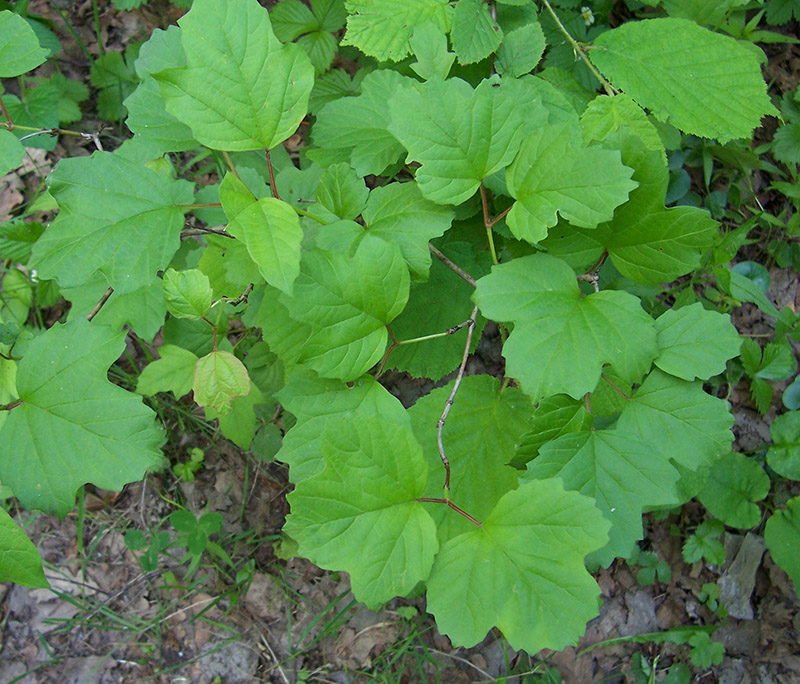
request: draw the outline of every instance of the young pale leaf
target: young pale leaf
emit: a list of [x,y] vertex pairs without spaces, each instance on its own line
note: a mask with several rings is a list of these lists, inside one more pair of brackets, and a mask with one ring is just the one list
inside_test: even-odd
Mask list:
[[163,438],[152,411],[141,403],[141,398],[110,383],[107,378],[107,369],[125,349],[125,334],[79,319],[65,325],[57,324],[30,342],[17,370],[17,390],[22,403],[10,412],[0,431],[0,441],[5,444],[6,454],[0,461],[0,479],[12,489],[25,508],[42,510],[64,516],[73,508],[77,488],[88,481],[103,489],[119,490],[127,483],[141,479],[146,471],[159,465],[163,459],[159,448]]
[[329,103],[319,111],[313,131],[313,141],[316,146],[324,149],[341,150],[349,157],[351,165],[361,176],[371,174],[380,175],[389,165],[398,161],[405,149],[388,130],[391,117],[389,102],[391,97],[402,85],[406,79],[397,72],[389,70],[377,70],[364,77],[361,95],[353,97],[342,97]]
[[201,406],[214,408],[220,415],[227,415],[231,410],[231,401],[237,397],[248,396],[251,386],[250,379],[246,368],[243,363],[230,352],[216,350],[198,359],[195,366],[192,386],[195,402]]
[[800,557],[796,551],[800,546],[800,497],[796,497],[787,501],[786,508],[773,514],[767,522],[764,537],[767,547],[776,563],[788,573],[794,583],[796,592],[800,595]]
[[399,247],[367,234],[351,256],[317,249],[304,253],[299,276],[295,284],[293,296],[280,298],[292,319],[311,327],[311,333],[300,354],[300,360],[324,377],[354,380],[379,361],[384,352],[388,336],[386,327],[405,307],[409,291],[409,275]]
[[565,393],[577,399],[594,388],[600,377],[602,366],[608,362],[628,381],[636,383],[646,371],[656,354],[656,335],[652,319],[642,310],[639,299],[623,291],[605,291],[582,296],[573,271],[561,260],[545,254],[534,254],[492,268],[492,273],[478,281],[474,299],[486,317],[498,321],[514,321],[515,327],[503,348],[508,375],[519,380],[525,392],[535,401],[554,394]]
[[577,127],[570,121],[538,128],[526,137],[518,154],[505,174],[509,192],[517,200],[507,217],[509,228],[516,237],[534,243],[544,239],[548,229],[557,224],[557,213],[576,227],[594,228],[601,222],[610,220],[614,215],[614,209],[627,200],[630,193],[639,184],[631,180],[633,170],[622,164],[619,153],[596,146],[586,147],[581,145]]
[[754,52],[731,37],[709,31],[688,20],[669,18],[660,18],[641,21],[628,22],[597,37],[588,56],[603,74],[640,104],[650,109],[659,120],[666,121],[685,132],[726,142],[732,139],[750,137],[764,115],[777,113],[767,94],[758,59]]
[[558,477],[566,488],[593,498],[597,506],[611,523],[608,544],[591,556],[591,561],[605,567],[616,557],[628,557],[638,539],[643,537],[641,516],[644,508],[679,503],[676,489],[679,473],[665,456],[649,444],[618,430],[597,430],[592,431],[569,433],[541,447],[538,457],[528,464],[528,471],[523,479],[527,481]]
[[290,136],[306,114],[309,95],[313,86],[314,70],[304,51],[297,45],[282,46],[273,33],[267,11],[254,0],[196,0],[190,11],[179,20],[186,65],[154,73],[161,86],[168,112],[189,126],[199,142],[213,149],[236,151],[272,148]]
[[741,344],[741,339],[731,322],[729,316],[707,310],[699,302],[677,310],[673,309],[667,311],[656,320],[657,338],[659,353],[654,362],[663,371],[685,380],[691,381],[697,378],[705,379],[724,372],[727,360],[737,355]]
[[355,219],[360,215],[366,204],[369,192],[364,182],[348,164],[334,164],[325,170],[320,179],[316,194],[317,202],[340,219]]
[[499,74],[514,77],[519,77],[533,70],[541,59],[546,43],[541,26],[537,21],[523,26],[506,34],[496,54],[495,67]]
[[427,22],[432,22],[443,34],[450,31],[452,20],[452,10],[447,0],[404,0],[401,4],[394,0],[347,0],[345,4],[348,13],[346,33],[340,45],[353,45],[367,55],[374,57],[379,61],[399,61],[405,58],[410,52],[409,40],[415,28]]
[[287,294],[291,294],[294,282],[300,270],[300,245],[303,235],[297,214],[289,204],[271,197],[263,197],[258,200],[235,174],[227,173],[220,187],[220,198],[229,220],[228,231],[246,245],[248,253],[257,266],[259,271],[266,281]]
[[527,92],[513,82],[485,80],[475,89],[460,79],[433,78],[424,84],[403,86],[390,102],[392,122],[388,129],[408,149],[408,161],[419,161],[422,165],[415,175],[424,196],[439,204],[460,204],[476,192],[482,179],[509,164],[516,154],[524,132],[526,107],[532,107],[534,116],[539,114],[539,103],[534,104]]
[[158,348],[160,358],[148,364],[138,378],[136,390],[139,394],[151,396],[159,392],[171,391],[176,399],[180,398],[189,393],[192,389],[195,367],[199,357],[190,351],[174,345],[166,344]]
[[730,430],[734,422],[726,401],[711,396],[703,391],[700,381],[689,383],[654,369],[645,380],[625,407],[617,423],[617,430],[630,434],[638,434],[643,442],[647,443],[651,451],[658,452],[692,471],[711,464],[721,455],[729,451],[733,436]]
[[[186,181],[162,177],[149,169],[107,152],[95,152],[92,156],[62,160],[49,177],[50,191],[59,204],[60,213],[34,246],[30,266],[37,269],[40,279],[56,279],[62,287],[86,285],[99,270],[118,294],[125,294],[150,284],[155,280],[157,271],[166,268],[179,245],[184,211],[181,206],[193,201],[192,185]],[[137,249],[130,249],[131,244],[139,245]]]
[[767,451],[767,462],[770,467],[781,476],[794,480],[800,480],[800,411],[791,411],[780,416],[776,417],[770,427],[773,444]]
[[231,410],[223,415],[211,407],[206,407],[205,411],[207,420],[218,419],[220,432],[243,450],[249,449],[255,435],[257,422],[254,405],[267,403],[267,399],[256,385],[251,382],[249,391],[247,395],[234,398],[231,403]]
[[420,26],[416,27],[410,39],[410,44],[417,61],[410,66],[424,81],[436,76],[446,80],[456,56],[448,51],[447,39],[444,33],[433,22],[428,22]]
[[349,571],[354,596],[372,608],[394,597],[407,595],[419,582],[427,579],[438,547],[435,524],[428,513],[416,499],[423,494],[428,476],[428,467],[409,427],[390,423],[376,415],[355,420],[342,418],[330,422],[321,437],[321,449],[325,467],[318,475],[298,482],[288,499],[292,511],[286,522],[285,532],[298,542],[300,552],[322,568]]
[[163,294],[169,313],[177,317],[197,320],[207,316],[211,308],[213,293],[208,277],[201,271],[196,268],[178,272],[170,267],[163,275]]
[[5,175],[8,171],[18,167],[25,155],[25,150],[23,146],[15,136],[5,129],[0,129],[0,174]]
[[450,637],[454,645],[471,646],[481,641],[493,626],[499,627],[512,647],[534,653],[544,648],[559,649],[578,640],[588,620],[597,615],[599,588],[584,567],[584,556],[603,545],[607,538],[608,523],[589,499],[574,492],[565,492],[558,479],[528,483],[504,495],[480,528],[473,526],[469,531],[448,541],[438,553],[428,584],[428,610],[435,615],[438,628]]
[[0,78],[12,78],[34,69],[45,62],[49,52],[42,48],[33,30],[23,17],[5,9],[0,14]]
[[[443,444],[451,466],[451,484],[450,495],[454,502],[479,520],[486,519],[502,496],[518,486],[519,471],[508,465],[521,434],[528,428],[526,417],[530,410],[530,402],[524,394],[515,388],[500,389],[500,381],[485,375],[465,377],[447,419],[443,433]],[[427,461],[430,475],[424,497],[442,497],[445,472],[437,445],[437,424],[452,388],[452,383],[421,398],[409,411],[412,427]],[[474,524],[443,505],[429,510],[437,526],[439,540],[443,544],[448,540],[471,529]]]
[[698,494],[699,499],[712,515],[731,527],[746,529],[754,528],[761,520],[761,512],[755,502],[762,500],[769,492],[770,484],[769,477],[758,463],[741,453],[732,452],[717,460],[712,466],[703,489]]
[[719,225],[704,210],[693,207],[679,207],[665,208],[664,203],[669,177],[663,151],[649,149],[639,136],[624,129],[609,136],[606,143],[622,150],[622,162],[634,170],[633,178],[640,186],[631,192],[629,201],[617,208],[611,221],[591,231],[563,224],[550,231],[550,238],[543,244],[550,252],[567,260],[575,267],[589,266],[606,250],[620,273],[634,281],[647,284],[658,284],[670,281],[700,266],[701,253],[714,243]]
[[320,448],[322,435],[330,422],[340,424],[344,420],[359,422],[368,416],[380,416],[383,421],[401,426],[409,426],[409,414],[396,398],[370,376],[358,380],[350,387],[339,381],[320,378],[310,371],[300,368],[289,377],[287,384],[276,396],[284,407],[297,417],[297,423],[289,430],[284,439],[282,448],[276,458],[290,465],[289,478],[295,484],[320,472],[324,466]]
[[662,161],[666,162],[666,156],[663,143],[656,128],[639,105],[630,97],[624,94],[619,94],[614,96],[600,95],[590,102],[581,116],[580,122],[585,143],[603,141],[614,133],[623,128],[638,136],[647,149],[661,152]]
[[412,276],[422,280],[426,279],[431,262],[431,257],[428,244],[430,240],[443,234],[449,229],[453,219],[453,211],[448,207],[444,207],[425,199],[416,183],[391,183],[384,186],[374,188],[369,195],[363,217],[368,232],[398,245],[405,259]]
[[24,586],[34,588],[48,588],[49,584],[44,574],[42,566],[42,559],[37,549],[26,535],[14,522],[5,509],[0,508],[0,581],[9,581]]
[[458,58],[459,64],[470,64],[480,61],[496,51],[503,38],[503,31],[496,21],[491,16],[488,5],[481,0],[458,0],[454,10],[451,38],[454,50]]

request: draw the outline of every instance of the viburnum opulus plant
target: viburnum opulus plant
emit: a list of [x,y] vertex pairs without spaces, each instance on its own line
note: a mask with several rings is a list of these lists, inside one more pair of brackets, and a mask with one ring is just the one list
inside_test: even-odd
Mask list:
[[[296,419],[278,451],[294,486],[285,530],[303,555],[324,568],[348,571],[356,597],[372,607],[424,587],[429,611],[455,644],[473,645],[497,625],[513,647],[533,652],[574,643],[598,609],[599,588],[588,571],[632,554],[646,509],[677,506],[698,494],[711,465],[730,451],[732,419],[727,403],[702,389],[739,351],[740,340],[728,317],[693,302],[673,309],[659,296],[640,297],[702,266],[721,226],[699,207],[665,207],[669,171],[662,136],[668,129],[724,141],[750,137],[763,115],[773,113],[754,48],[681,18],[630,21],[578,45],[548,1],[412,0],[284,0],[269,13],[254,0],[197,0],[177,25],[153,33],[134,62],[139,85],[125,101],[132,138],[116,150],[60,161],[47,180],[59,214],[16,262],[41,282],[52,281],[72,306],[66,319],[45,330],[20,324],[2,340],[0,477],[25,507],[65,516],[84,482],[115,490],[162,466],[163,431],[140,395],[190,394],[225,436],[246,450],[273,426],[259,408],[277,402]],[[23,75],[45,59],[34,34],[5,11],[0,16],[0,77]],[[5,576],[34,585],[44,581],[35,550],[10,520],[2,521]],[[159,334],[158,359],[143,367],[135,394],[108,382],[107,371],[124,350],[126,334],[150,345]],[[498,325],[506,369],[500,376],[465,374],[465,366],[488,320]],[[406,409],[380,382],[389,368],[436,380],[452,378]],[[218,181],[202,187],[176,175],[181,152],[207,149],[219,165]],[[540,64],[545,51],[575,51],[580,76]],[[18,164],[22,149],[12,124],[0,132],[4,169]],[[281,145],[305,123],[299,167]]]

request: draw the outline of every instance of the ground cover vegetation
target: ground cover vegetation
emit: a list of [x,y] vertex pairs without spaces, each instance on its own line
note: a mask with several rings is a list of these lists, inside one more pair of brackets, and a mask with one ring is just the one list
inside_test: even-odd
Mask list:
[[[347,572],[355,599],[376,610],[397,597],[419,598],[454,646],[472,647],[497,627],[511,648],[531,654],[573,646],[600,609],[600,588],[593,573],[626,561],[644,584],[669,581],[671,567],[643,545],[643,514],[665,517],[691,501],[706,512],[681,549],[686,562],[724,566],[726,530],[757,531],[774,563],[800,587],[800,386],[795,355],[800,323],[794,309],[770,298],[770,265],[798,269],[800,102],[795,91],[767,92],[762,46],[797,43],[779,29],[800,11],[792,2],[612,2],[439,0],[284,0],[267,9],[254,0],[194,0],[180,19],[123,50],[92,54],[88,85],[59,73],[54,28],[22,3],[0,11],[0,77],[5,78],[0,123],[0,172],[14,171],[34,149],[50,151],[67,136],[84,138],[92,153],[61,158],[34,195],[0,226],[3,267],[0,315],[0,480],[8,506],[60,516],[83,515],[86,486],[115,491],[158,471],[190,483],[205,464],[203,447],[181,448],[181,435],[203,429],[266,462],[288,463],[289,511],[280,541],[281,557],[300,556],[329,571]],[[161,554],[179,547],[180,582],[190,582],[204,562],[225,567],[232,587],[247,586],[255,563],[231,558],[253,540],[224,538],[222,516],[175,505],[166,530],[132,529],[125,539],[146,574],[157,571]],[[31,587],[49,586],[35,544],[0,507],[0,578]],[[757,411],[772,416],[769,437],[750,449],[733,444],[731,398],[741,386]],[[691,645],[691,662],[702,669],[720,662],[724,648],[699,627],[666,638]],[[730,319],[742,306],[773,325],[768,335],[740,333]],[[781,211],[764,208],[752,183],[756,170],[768,177]],[[725,613],[724,589],[709,581],[700,600],[718,615]],[[90,97],[109,130],[79,126]],[[779,122],[773,138],[753,141],[767,116]],[[655,663],[639,662],[640,681],[655,681]],[[495,350],[496,363],[480,362],[478,344]],[[413,397],[392,384],[401,376],[415,383]],[[670,681],[689,681],[682,665],[669,671]],[[143,4],[119,1],[121,12]]]

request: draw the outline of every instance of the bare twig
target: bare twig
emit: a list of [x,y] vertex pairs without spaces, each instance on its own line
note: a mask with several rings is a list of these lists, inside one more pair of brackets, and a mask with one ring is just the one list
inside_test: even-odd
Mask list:
[[265,636],[262,632],[261,641],[264,645],[268,651],[271,657],[275,664],[274,668],[275,667],[278,671],[285,684],[291,684],[285,672],[281,666],[280,662],[271,646]]
[[580,281],[590,282],[593,286],[595,292],[599,292],[599,277],[597,273],[587,273],[585,274],[580,274],[576,276],[577,280]]
[[475,327],[475,323],[479,308],[475,306],[472,311],[471,315],[467,322],[468,333],[461,362],[451,393],[447,400],[442,414],[440,418],[437,422],[437,441],[440,457],[445,468],[446,473],[444,487],[445,492],[448,493],[450,486],[450,463],[445,451],[443,443],[443,429],[451,408],[454,402],[454,399],[463,378],[469,354],[472,339]]
[[113,293],[114,291],[112,287],[108,287],[103,295],[98,302],[87,316],[87,320],[91,322],[95,316],[96,316]]
[[474,288],[476,287],[476,280],[446,256],[436,247],[429,243],[428,245],[429,251],[441,261],[444,265],[455,273]]
[[237,306],[242,303],[246,303],[249,295],[252,291],[253,285],[251,282],[245,289],[239,297],[233,300],[228,300],[228,303],[234,306]]

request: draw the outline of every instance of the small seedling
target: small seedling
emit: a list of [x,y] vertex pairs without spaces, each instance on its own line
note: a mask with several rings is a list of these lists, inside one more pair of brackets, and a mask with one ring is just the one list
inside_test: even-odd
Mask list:
[[175,476],[187,482],[192,482],[195,477],[195,473],[199,471],[204,465],[205,454],[203,450],[197,447],[190,449],[190,460],[173,465],[173,472]]

